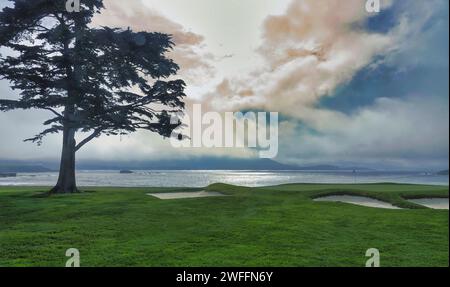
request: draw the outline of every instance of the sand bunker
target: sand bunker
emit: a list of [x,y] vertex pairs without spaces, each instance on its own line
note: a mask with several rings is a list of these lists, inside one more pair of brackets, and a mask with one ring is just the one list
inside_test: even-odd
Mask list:
[[210,197],[215,197],[224,196],[226,195],[216,192],[211,192],[202,191],[198,192],[187,192],[167,193],[149,193],[148,195],[164,200],[177,199],[199,198]]
[[353,204],[368,207],[380,208],[389,209],[402,209],[400,208],[392,205],[392,204],[367,197],[357,196],[339,195],[341,196],[328,196],[315,199],[314,201],[321,202],[341,202]]
[[410,202],[427,207],[433,209],[445,210],[449,210],[449,199],[447,198],[426,198],[422,199],[418,199],[408,200]]

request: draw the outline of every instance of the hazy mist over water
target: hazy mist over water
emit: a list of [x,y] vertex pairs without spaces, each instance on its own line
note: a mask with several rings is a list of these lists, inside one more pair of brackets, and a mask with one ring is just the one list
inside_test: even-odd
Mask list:
[[[392,172],[370,171],[359,172],[347,171],[136,171],[131,174],[122,174],[118,171],[77,171],[77,177],[78,185],[89,187],[97,186],[114,187],[204,187],[214,183],[225,183],[235,185],[253,187],[295,183],[383,183],[387,182],[394,183],[427,184],[432,185],[449,185],[449,176],[431,174],[422,172]],[[51,186],[56,183],[58,174],[54,172],[46,173],[19,173],[16,177],[0,178],[0,186]]]

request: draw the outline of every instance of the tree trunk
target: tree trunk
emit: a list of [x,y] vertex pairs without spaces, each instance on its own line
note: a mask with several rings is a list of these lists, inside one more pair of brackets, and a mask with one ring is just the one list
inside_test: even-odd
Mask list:
[[76,142],[75,139],[75,128],[65,127],[63,133],[63,143],[59,174],[58,181],[56,185],[51,191],[51,193],[64,194],[71,193],[75,193],[79,191],[76,186],[75,167]]

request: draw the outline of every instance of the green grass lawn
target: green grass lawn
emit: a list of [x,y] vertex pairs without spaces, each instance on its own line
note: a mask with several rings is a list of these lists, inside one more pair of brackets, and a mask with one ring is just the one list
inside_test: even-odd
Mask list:
[[[212,191],[220,191],[231,196],[223,197],[172,200],[164,201],[145,195],[149,192],[181,191],[177,189],[149,188],[91,188],[80,194],[45,197],[40,194],[46,188],[8,187],[0,188],[0,266],[65,266],[65,251],[69,248],[76,248],[80,250],[82,266],[351,266],[365,267],[365,251],[370,248],[378,248],[381,253],[381,266],[449,266],[449,211],[430,210],[407,202],[403,198],[414,198],[424,196],[448,197],[448,187],[385,184],[363,185],[322,185],[302,184],[260,188],[244,188],[217,184],[207,188]],[[390,202],[398,206],[412,209],[390,210],[370,208],[341,203],[314,202],[312,198],[322,195],[342,193],[364,195]]]

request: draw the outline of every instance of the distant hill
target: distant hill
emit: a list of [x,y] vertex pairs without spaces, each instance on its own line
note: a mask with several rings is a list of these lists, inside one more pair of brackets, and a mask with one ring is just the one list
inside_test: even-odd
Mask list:
[[0,161],[0,173],[16,173],[37,172],[49,172],[53,170],[49,168],[42,165],[29,164],[17,162],[5,162]]
[[224,158],[193,158],[195,159],[172,160],[125,162],[116,162],[82,161],[77,164],[78,169],[87,170],[289,170],[296,169],[299,167],[282,164],[272,160],[266,159],[246,159]]
[[[198,158],[171,160],[113,161],[81,160],[77,162],[77,169],[82,170],[177,170],[265,170],[280,171],[284,170],[309,171],[327,171],[350,170],[357,170],[362,171],[368,169],[362,168],[342,168],[338,166],[330,165],[320,165],[302,166],[283,164],[273,160],[267,159],[253,159],[231,158],[205,157]],[[4,161],[0,160],[0,172],[40,172],[57,171],[59,166],[57,161],[34,161],[30,162],[22,161]]]
[[341,170],[342,168],[332,165],[314,165],[310,166],[299,166],[295,168],[295,170],[299,170],[312,171],[317,170],[317,171],[321,170],[322,171],[326,171]]
[[449,175],[449,170],[443,170],[445,171],[441,171],[436,174],[440,175]]
[[323,165],[301,166],[285,164],[269,159],[250,159],[228,158],[203,157],[201,158],[175,160],[144,161],[134,162],[113,162],[109,161],[105,162],[97,161],[82,161],[77,164],[77,168],[83,170],[255,170],[290,171],[326,171],[349,170],[368,170],[364,168],[343,168],[331,165]]

